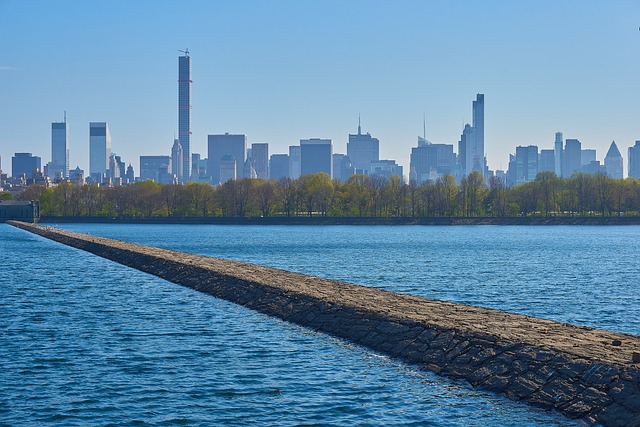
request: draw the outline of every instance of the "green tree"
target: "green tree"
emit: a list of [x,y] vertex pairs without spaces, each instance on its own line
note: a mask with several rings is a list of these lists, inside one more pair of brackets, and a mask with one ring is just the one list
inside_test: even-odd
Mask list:
[[555,172],[549,171],[545,171],[537,174],[536,179],[542,200],[544,212],[546,216],[550,216],[553,212],[557,211],[558,205],[558,193],[560,186],[560,181]]

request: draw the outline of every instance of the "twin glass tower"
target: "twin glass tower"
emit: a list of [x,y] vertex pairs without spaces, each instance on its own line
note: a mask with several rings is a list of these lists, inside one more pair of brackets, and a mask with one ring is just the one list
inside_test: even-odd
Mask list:
[[191,111],[192,105],[192,87],[191,64],[191,59],[188,48],[186,49],[183,56],[179,56],[178,67],[178,139],[182,149],[183,166],[182,167],[182,175],[177,178],[182,182],[186,182],[190,180],[192,168],[192,151],[191,147],[192,131]]

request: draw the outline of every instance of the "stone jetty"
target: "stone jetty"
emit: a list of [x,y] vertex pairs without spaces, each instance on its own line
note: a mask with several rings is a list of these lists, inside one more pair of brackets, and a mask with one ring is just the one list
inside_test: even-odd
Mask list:
[[260,266],[156,248],[71,232],[40,225],[9,221],[12,225],[58,242],[80,249],[179,284],[303,326],[334,335],[447,376],[468,381],[472,386],[502,394],[512,399],[563,413],[568,417],[606,426],[640,426],[640,337],[566,324],[533,317],[412,296]]

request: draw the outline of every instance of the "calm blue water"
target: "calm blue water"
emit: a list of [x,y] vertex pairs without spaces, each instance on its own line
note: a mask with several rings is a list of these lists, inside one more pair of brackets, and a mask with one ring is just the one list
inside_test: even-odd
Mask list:
[[[345,342],[268,317],[4,225],[0,226],[0,425],[286,425],[555,426],[575,425],[570,421],[434,375]],[[640,274],[636,266],[640,255],[640,227],[264,227],[144,225],[64,225],[67,229],[185,251],[251,262],[413,294],[497,308],[640,335],[640,319],[636,319],[640,298]]]

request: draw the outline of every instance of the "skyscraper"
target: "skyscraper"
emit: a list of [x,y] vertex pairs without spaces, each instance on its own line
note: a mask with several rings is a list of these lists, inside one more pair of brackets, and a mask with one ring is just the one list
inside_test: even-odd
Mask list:
[[184,182],[183,177],[184,179],[183,166],[184,168],[183,150],[181,145],[178,139],[174,139],[174,143],[171,150],[172,168],[171,173],[175,174],[180,182]]
[[270,170],[269,168],[270,178],[278,180],[281,178],[289,176],[289,154],[275,154],[270,157]]
[[332,168],[332,160],[333,148],[331,139],[325,139],[313,138],[300,140],[300,150],[301,154],[300,159],[301,171],[301,175],[312,174],[316,174],[322,172],[328,174],[330,178],[333,178]]
[[527,147],[521,146],[516,147],[515,164],[515,182],[512,184],[519,185],[528,182],[534,182],[538,171],[538,147],[532,145]]
[[581,159],[582,155],[581,148],[581,142],[576,139],[566,139],[565,144],[563,163],[563,170],[562,177],[569,177],[575,173],[580,172],[581,168]]
[[298,179],[301,174],[301,146],[289,146],[289,177],[293,179]]
[[555,172],[555,150],[546,149],[542,149],[540,152],[538,162],[538,172],[542,172],[546,171]]
[[106,122],[90,122],[90,154],[90,174],[93,179],[97,179],[99,176],[94,174],[100,174],[100,183],[106,174],[109,165],[108,162],[111,155],[111,137],[109,128]]
[[468,175],[475,170],[479,172],[484,176],[485,174],[484,148],[484,94],[477,94],[476,100],[472,104],[472,125],[466,124],[460,139],[458,153],[460,166],[464,175]]
[[556,132],[555,136],[554,151],[554,158],[555,174],[559,177],[563,177],[563,136],[562,132]]
[[371,161],[379,161],[379,141],[377,138],[373,138],[369,133],[363,134],[361,132],[360,118],[359,120],[358,129],[358,134],[349,134],[347,146],[347,155],[351,160],[352,166],[356,169],[356,173],[363,174],[369,174],[371,167]]
[[189,180],[192,167],[192,159],[191,155],[192,151],[191,140],[192,136],[191,121],[192,84],[191,67],[191,58],[188,49],[186,49],[183,56],[179,56],[178,83],[178,137],[182,150],[183,163],[182,170],[182,176],[178,176],[180,181],[185,182]]
[[484,94],[477,94],[476,100],[472,103],[473,116],[472,121],[474,130],[475,144],[473,155],[473,170],[479,171],[483,176],[485,175],[484,158]]
[[33,156],[32,153],[15,153],[14,157],[12,157],[12,177],[17,178],[23,175],[28,179],[32,177],[35,169],[41,170],[41,158],[37,156]]
[[[228,178],[229,174],[231,160],[235,161],[235,178],[243,178],[243,170],[245,159],[247,139],[244,134],[232,134],[226,133],[224,134],[208,135],[208,155],[207,174],[211,177],[213,185],[223,184],[222,178]],[[221,170],[224,168],[225,176],[221,178]],[[224,156],[230,156],[230,158],[225,158],[223,166],[222,161]]]
[[68,141],[69,129],[65,113],[64,122],[52,122],[51,133],[51,161],[47,166],[47,173],[50,178],[55,178],[57,173],[63,178],[67,178],[69,175],[69,158]]
[[252,155],[252,163],[256,173],[257,178],[263,179],[265,180],[269,178],[269,162],[268,147],[268,143],[253,143],[251,147]]
[[633,147],[629,147],[628,152],[628,177],[635,178],[640,178],[640,141],[635,141],[635,145]]
[[335,153],[332,157],[333,166],[333,178],[341,181],[346,182],[349,178],[355,174],[355,169],[348,155]]
[[616,144],[613,140],[603,162],[608,176],[614,179],[623,179],[623,160],[620,152]]

